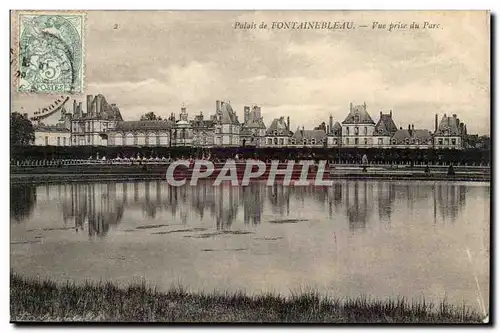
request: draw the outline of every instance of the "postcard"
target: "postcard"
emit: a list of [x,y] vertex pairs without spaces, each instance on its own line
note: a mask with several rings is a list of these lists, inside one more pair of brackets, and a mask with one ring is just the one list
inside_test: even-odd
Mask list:
[[282,323],[490,324],[490,208],[491,202],[490,13],[486,11],[60,11],[11,10],[10,217],[10,322]]

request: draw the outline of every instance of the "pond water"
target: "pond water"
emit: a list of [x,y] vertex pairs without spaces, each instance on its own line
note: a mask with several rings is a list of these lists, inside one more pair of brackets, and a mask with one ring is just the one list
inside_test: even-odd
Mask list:
[[347,297],[365,296],[379,298],[404,296],[410,299],[445,300],[460,305],[464,303],[478,309],[479,290],[488,308],[489,281],[490,183],[425,182],[421,181],[364,181],[342,180],[329,187],[301,187],[267,186],[263,183],[254,183],[247,187],[215,186],[210,183],[200,183],[195,187],[171,187],[164,181],[74,183],[70,184],[11,185],[11,270],[22,275],[47,277],[60,281],[111,280],[121,284],[145,280],[163,290],[180,284],[192,291],[241,290],[248,293],[275,292],[288,295],[292,292],[312,288],[332,296]]

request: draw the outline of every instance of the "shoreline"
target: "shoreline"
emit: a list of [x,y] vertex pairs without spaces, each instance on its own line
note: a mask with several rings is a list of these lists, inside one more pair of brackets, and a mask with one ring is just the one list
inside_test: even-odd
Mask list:
[[402,298],[379,300],[362,297],[350,298],[333,298],[321,295],[313,290],[301,291],[289,297],[271,293],[248,295],[242,292],[233,293],[222,291],[210,293],[188,292],[181,286],[174,286],[166,292],[159,292],[153,287],[148,287],[145,281],[121,287],[112,282],[89,282],[78,284],[71,282],[57,283],[49,279],[27,278],[11,272],[10,277],[10,321],[17,323],[36,321],[52,322],[81,321],[104,322],[144,322],[223,323],[349,323],[427,323],[431,324],[446,323],[483,324],[481,315],[469,307],[452,305],[443,301],[438,304],[429,303],[424,300],[412,301]]
[[[79,172],[69,173],[62,172],[58,173],[10,173],[10,184],[50,183],[70,182],[72,183],[94,181],[142,181],[155,180],[166,181],[166,177],[165,173],[83,173]],[[487,182],[491,180],[489,174],[457,174],[453,176],[447,176],[446,173],[437,173],[426,175],[420,172],[410,173],[374,173],[348,172],[346,173],[331,173],[324,179],[333,181],[346,180],[373,180],[394,181],[409,180],[426,181]],[[265,182],[267,179],[252,179],[251,182]],[[215,180],[215,178],[207,178],[207,180]],[[308,180],[313,181],[314,178]]]

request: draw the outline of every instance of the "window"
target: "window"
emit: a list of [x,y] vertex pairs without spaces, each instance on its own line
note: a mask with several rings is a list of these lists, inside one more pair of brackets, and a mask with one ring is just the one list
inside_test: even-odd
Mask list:
[[378,143],[379,145],[383,145],[383,138],[378,138]]
[[397,143],[396,139],[392,139],[392,144],[394,145],[398,144]]
[[358,135],[359,133],[359,128],[357,127],[354,128],[355,135]]
[[311,140],[311,144],[314,145],[316,145],[316,141],[313,137]]
[[91,141],[91,136],[89,135],[87,135],[87,142],[90,143]]
[[277,131],[275,129],[273,133],[275,137],[276,135],[277,137]]
[[274,144],[277,145],[278,143],[278,138],[274,138]]
[[451,139],[451,143],[452,145],[456,145],[456,139]]
[[367,128],[365,125],[364,130],[364,135],[367,135]]
[[346,134],[349,135],[349,127],[346,127]]
[[268,145],[272,145],[272,138],[268,138],[268,139],[267,142],[268,140]]
[[439,145],[443,145],[443,139],[438,139],[438,143]]
[[409,144],[409,140],[407,137],[405,140],[405,144],[408,145]]
[[445,138],[445,145],[448,145],[449,143],[449,139],[447,138]]
[[354,121],[357,122],[359,122],[359,115],[355,115],[354,117]]
[[304,138],[303,141],[303,145],[306,145],[307,143],[307,139]]
[[417,138],[415,141],[415,144],[419,145],[420,143],[420,142]]
[[296,143],[295,139],[292,139],[291,141],[292,145],[295,145]]
[[160,143],[160,140],[161,134],[160,134],[156,136],[156,145],[158,145],[159,147]]
[[359,139],[357,138],[355,138],[355,145],[358,145],[359,143]]
[[138,144],[138,139],[137,134],[134,134],[134,138],[133,138],[134,140],[133,144],[136,145]]
[[349,138],[346,138],[346,145],[349,145]]
[[[364,144],[367,145],[368,144],[368,140],[366,137],[364,140]],[[365,129],[366,129],[366,128],[365,127]]]
[[47,147],[48,143],[48,136],[45,136],[45,144]]
[[284,139],[282,138],[279,139],[280,145],[284,145]]

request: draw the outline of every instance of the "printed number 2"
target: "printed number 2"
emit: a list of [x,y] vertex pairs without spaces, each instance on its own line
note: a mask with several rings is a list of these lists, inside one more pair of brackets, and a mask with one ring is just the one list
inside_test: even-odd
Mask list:
[[114,24],[113,29],[118,29],[118,24]]

